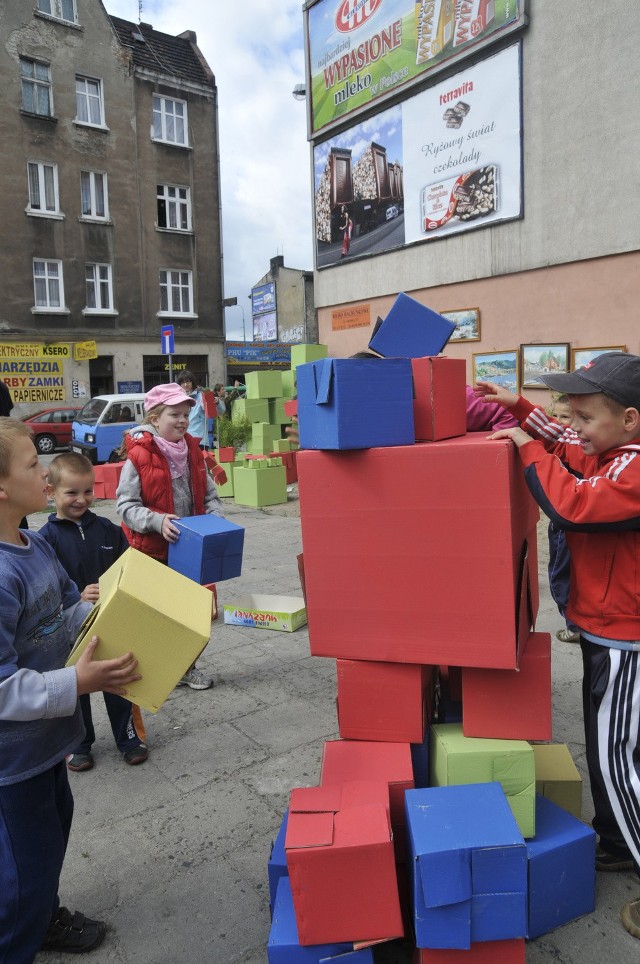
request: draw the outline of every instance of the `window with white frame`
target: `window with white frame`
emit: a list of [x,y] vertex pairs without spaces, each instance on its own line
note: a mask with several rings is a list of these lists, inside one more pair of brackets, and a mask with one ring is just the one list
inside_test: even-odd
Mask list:
[[160,270],[160,314],[174,315],[179,314],[193,314],[193,302],[192,271],[172,270]]
[[159,228],[187,231],[191,230],[191,211],[190,188],[164,184],[158,184],[157,189],[157,224]]
[[33,264],[35,307],[42,309],[61,309],[65,308],[64,299],[64,292],[62,266],[62,262],[57,260],[49,260],[34,259]]
[[50,215],[59,215],[58,169],[56,164],[52,164],[41,162],[28,162],[27,166],[28,174],[28,184],[29,202],[26,210],[31,214]]
[[27,112],[44,116],[53,116],[53,103],[50,65],[28,58],[20,57],[20,72],[22,92],[22,109]]
[[75,0],[37,0],[37,10],[40,12],[64,21],[72,23],[77,23],[75,4]]
[[86,307],[85,312],[113,312],[112,270],[110,264],[86,263],[85,268],[86,292]]
[[153,94],[153,139],[184,146],[188,146],[187,107],[187,102]]
[[104,126],[104,115],[102,89],[102,81],[98,79],[76,75],[76,99],[77,111],[76,122],[97,126]]
[[81,217],[99,220],[107,220],[109,216],[107,181],[107,174],[103,172],[89,171],[81,171]]

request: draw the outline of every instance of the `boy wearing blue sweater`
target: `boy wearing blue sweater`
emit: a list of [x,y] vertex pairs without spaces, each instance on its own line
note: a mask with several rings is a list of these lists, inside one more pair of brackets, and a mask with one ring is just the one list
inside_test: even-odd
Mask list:
[[73,803],[64,759],[82,739],[83,727],[78,695],[102,690],[125,696],[127,685],[140,678],[131,652],[115,660],[93,660],[98,638],[94,636],[75,667],[65,667],[73,638],[92,605],[80,601],[80,594],[55,557],[53,550],[37,533],[19,530],[20,519],[47,506],[46,469],[40,465],[29,428],[22,422],[4,417],[0,418],[0,855],[0,960],[18,964],[31,964],[40,948],[76,953],[96,948],[103,940],[106,925],[59,906],[58,885],[73,814]]
[[[85,456],[75,453],[65,453],[54,458],[49,467],[48,480],[48,495],[54,499],[56,511],[50,515],[47,523],[40,529],[40,533],[52,547],[63,568],[79,589],[82,601],[97,602],[99,593],[98,579],[129,547],[122,528],[90,511],[94,496],[94,476],[92,463]],[[103,693],[104,700],[115,742],[127,765],[140,765],[149,757],[140,710],[122,697],[109,693]],[[93,769],[94,761],[91,750],[95,737],[89,693],[80,697],[81,710],[86,733],[67,761],[67,768],[77,773]]]

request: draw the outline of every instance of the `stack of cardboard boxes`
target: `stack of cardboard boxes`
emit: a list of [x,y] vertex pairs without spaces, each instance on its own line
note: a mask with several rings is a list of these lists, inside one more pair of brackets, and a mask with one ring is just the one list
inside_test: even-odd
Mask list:
[[[488,441],[484,433],[465,435],[465,362],[441,357],[414,357],[425,343],[414,301],[407,316],[399,315],[402,345],[382,326],[376,335],[386,354],[412,357],[314,362],[297,371],[301,447],[298,460],[306,597],[311,653],[337,660],[337,708],[341,740],[325,744],[319,787],[293,791],[288,816],[274,846],[269,868],[273,915],[269,961],[372,960],[371,944],[405,935],[415,941],[415,963],[483,961],[523,964],[525,941],[594,909],[596,835],[579,821],[579,778],[565,746],[532,746],[529,741],[551,741],[550,637],[533,631],[538,604],[536,537],[537,508],[528,492],[514,446],[509,440]],[[417,331],[415,352],[406,336],[413,325]],[[279,941],[282,926],[288,932],[285,956]]]
[[291,354],[291,369],[284,371],[251,372],[246,377],[246,397],[234,400],[232,412],[232,419],[248,418],[252,424],[252,434],[246,445],[246,453],[237,453],[232,449],[219,449],[214,452],[217,462],[223,465],[227,476],[225,486],[217,486],[220,497],[233,496],[237,504],[254,507],[283,503],[287,501],[287,486],[297,481],[296,446],[283,436],[285,426],[291,424],[291,413],[289,404],[296,394],[296,366],[327,356],[326,345],[292,345]]

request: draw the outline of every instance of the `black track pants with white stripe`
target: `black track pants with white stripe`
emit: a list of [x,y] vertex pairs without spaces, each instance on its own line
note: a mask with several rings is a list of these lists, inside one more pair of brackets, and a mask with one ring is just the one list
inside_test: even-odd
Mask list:
[[633,855],[637,872],[640,865],[640,653],[613,649],[592,643],[581,637],[584,673],[583,682],[583,705],[587,760],[595,812],[593,826],[605,850],[618,856]]

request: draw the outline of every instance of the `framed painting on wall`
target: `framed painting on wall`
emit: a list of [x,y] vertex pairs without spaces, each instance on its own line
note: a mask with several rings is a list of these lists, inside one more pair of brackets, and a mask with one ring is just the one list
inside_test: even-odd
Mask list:
[[520,349],[521,373],[521,387],[526,388],[547,388],[539,379],[541,375],[551,373],[563,373],[569,371],[570,347],[569,343],[556,343],[554,344],[521,344]]
[[627,351],[626,346],[607,346],[603,347],[595,347],[572,349],[572,370],[579,368],[592,361],[601,354],[612,351]]
[[450,311],[441,312],[442,316],[453,322],[456,326],[449,340],[451,342],[463,341],[467,342],[480,341],[480,308],[468,308]]
[[518,349],[476,353],[472,354],[472,374],[474,386],[479,380],[493,382],[510,391],[515,393],[519,392],[518,367]]

